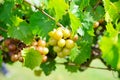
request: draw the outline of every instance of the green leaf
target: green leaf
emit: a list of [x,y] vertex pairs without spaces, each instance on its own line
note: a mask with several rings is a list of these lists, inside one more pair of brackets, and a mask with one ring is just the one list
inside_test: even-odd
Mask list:
[[49,75],[52,71],[56,69],[55,63],[54,59],[53,61],[49,61],[45,63],[42,63],[40,66],[44,72],[46,74],[44,75]]
[[94,21],[92,16],[91,16],[89,12],[85,12],[82,18],[82,22],[81,20],[82,26],[82,30],[83,30],[85,34],[86,31],[89,35],[94,36],[94,32],[93,25]]
[[[100,46],[101,51],[102,49],[102,58],[103,58],[106,63],[107,61],[107,64],[112,66],[112,67],[116,69],[120,69],[120,50],[119,52],[120,48],[119,46],[118,48],[116,44],[114,44],[114,42],[113,37],[108,37],[104,36],[104,38],[103,36],[99,44]],[[115,37],[114,38],[115,40]]]
[[74,73],[72,72],[77,72],[79,68],[80,67],[69,65],[65,65],[65,70],[66,68],[69,72]]
[[40,65],[42,61],[42,55],[38,52],[40,51],[38,51],[33,48],[26,48],[22,50],[22,55],[24,58],[24,66],[29,67],[27,68],[33,69],[38,66],[40,66]]
[[64,0],[50,0],[48,6],[48,8],[53,9],[55,10],[55,14],[56,20],[57,21],[60,19],[62,19],[62,17],[65,13],[67,9],[68,11],[69,6],[66,4]]
[[78,18],[73,14],[69,12],[69,14],[71,25],[72,31],[74,34],[81,25],[81,23],[79,19],[80,18]]
[[[85,62],[86,62],[86,60],[90,58],[91,52],[91,45],[92,38],[89,36],[85,37],[83,37],[83,38],[78,40],[77,45],[78,43],[78,48],[77,46],[72,49],[70,54],[70,58],[69,59],[73,62],[77,64],[81,64]],[[89,41],[90,39],[91,41]],[[87,41],[87,39],[88,39],[88,40]]]
[[2,64],[2,51],[0,49],[0,68]]
[[109,0],[103,0],[105,11],[106,12],[105,16],[105,20],[108,22],[114,21],[112,22],[116,21],[116,20],[119,16],[119,9],[118,5],[116,6],[117,5],[115,4],[120,4],[120,1],[117,1],[119,2],[114,4],[115,3],[113,3]]
[[110,23],[109,22],[106,26],[107,28],[107,32],[106,33],[108,34],[104,34],[104,35],[99,42],[100,48],[102,52],[102,57],[107,64],[107,65],[111,65],[112,67],[116,69],[120,69],[120,45],[119,47],[120,43],[120,39],[117,31],[114,30],[116,29],[114,29],[112,24]]
[[9,23],[11,23],[10,18],[12,15],[12,9],[14,5],[14,2],[12,1],[5,1],[4,5],[0,6],[0,21],[3,21],[8,24]]
[[[96,9],[91,12],[91,15],[92,13],[94,17],[93,18],[98,21],[104,17],[105,11],[103,7],[99,5]],[[99,15],[99,16],[98,17],[98,15]]]
[[10,36],[10,37],[18,39],[22,41],[27,44],[29,44],[33,41],[33,37],[34,37],[31,30],[29,25],[25,22],[24,22],[20,23],[21,24],[17,27],[13,26],[10,26],[8,29],[8,36]]
[[40,12],[37,12],[33,14],[30,19],[30,23],[32,32],[34,35],[38,35],[44,37],[48,37],[48,32],[54,29],[52,28],[55,28],[55,22],[51,20],[46,16]]
[[118,33],[117,32],[113,27],[112,23],[108,22],[110,23],[107,23],[106,27],[107,31],[108,32],[110,36],[114,36]]
[[80,2],[80,5],[79,5],[81,12],[85,7],[89,6],[89,4],[90,0],[80,0],[79,4]]

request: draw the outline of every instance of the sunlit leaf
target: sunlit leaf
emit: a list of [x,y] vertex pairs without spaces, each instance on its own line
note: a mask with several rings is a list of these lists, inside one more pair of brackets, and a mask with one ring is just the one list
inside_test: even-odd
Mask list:
[[33,69],[38,66],[40,66],[40,65],[42,61],[42,56],[39,52],[39,51],[34,50],[34,48],[27,48],[22,50],[22,54],[24,58],[24,66],[29,67],[27,68]]

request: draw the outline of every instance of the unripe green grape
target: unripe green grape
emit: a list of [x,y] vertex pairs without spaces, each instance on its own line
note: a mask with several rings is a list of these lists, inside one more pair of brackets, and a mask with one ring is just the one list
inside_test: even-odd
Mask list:
[[52,46],[53,46],[57,44],[57,40],[53,39],[55,38],[50,38],[48,44]]
[[63,51],[57,53],[57,55],[58,57],[63,58],[66,56],[61,52]]
[[42,70],[38,69],[40,70],[34,70],[35,77],[36,76],[41,76],[42,72]]
[[54,52],[59,52],[63,49],[62,48],[58,46],[54,46],[53,48]]
[[64,39],[60,39],[58,42],[58,46],[60,47],[64,47],[65,45],[65,40]]
[[70,54],[70,49],[66,48],[63,48],[62,52],[64,56],[66,56]]
[[70,49],[74,47],[75,45],[74,41],[70,39],[69,39],[67,40],[66,41],[66,48],[69,48]]

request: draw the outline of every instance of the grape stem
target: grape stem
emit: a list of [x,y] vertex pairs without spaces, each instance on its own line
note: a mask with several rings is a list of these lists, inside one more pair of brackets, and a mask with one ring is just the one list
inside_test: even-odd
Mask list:
[[[24,2],[32,6],[33,6],[40,11],[50,19],[54,21],[56,21],[56,19],[44,11],[41,7],[37,7],[37,6],[32,4],[29,2],[25,0],[23,0]],[[60,27],[64,27],[63,26],[61,23],[57,22],[56,25]]]
[[93,8],[94,11],[99,5],[99,4],[103,1],[99,0],[98,1],[94,7]]
[[6,32],[8,31],[4,29],[5,28],[0,27],[0,30]]

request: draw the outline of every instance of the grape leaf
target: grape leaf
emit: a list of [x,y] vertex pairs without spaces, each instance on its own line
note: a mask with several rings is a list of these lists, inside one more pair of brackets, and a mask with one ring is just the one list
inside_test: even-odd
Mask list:
[[94,20],[92,16],[91,16],[89,12],[85,12],[83,16],[82,21],[81,21],[83,29],[82,29],[84,32],[85,34],[85,32],[92,36],[94,36],[94,31],[93,26]]
[[[116,4],[114,4],[109,0],[103,0],[105,10],[106,14],[105,15],[105,19],[107,22],[111,21],[115,22],[113,21],[117,21],[116,20],[119,16],[119,7],[116,7],[119,5],[116,6]],[[120,3],[118,0],[118,4]]]
[[80,0],[80,5],[79,3],[80,10],[82,10],[89,5],[90,0]]
[[65,69],[66,69],[70,72],[77,72],[79,68],[80,67],[69,65],[65,65]]
[[[93,14],[94,17],[93,18],[98,21],[99,20],[103,18],[105,13],[104,8],[102,6],[98,6],[95,10],[90,13]],[[99,16],[98,17],[98,15],[99,15]]]
[[[88,37],[84,37],[81,39],[79,39],[77,43],[80,48],[79,47],[79,50],[77,46],[72,49],[70,55],[70,60],[75,63],[77,64],[81,64],[85,62],[86,60],[90,58],[91,52],[91,43],[92,39],[89,35],[85,35]],[[91,41],[90,42],[90,40],[91,40]]]
[[44,75],[49,75],[52,71],[56,69],[55,63],[54,59],[53,61],[49,61],[45,63],[42,63],[40,66],[44,72],[46,74]]
[[81,23],[79,19],[80,18],[78,18],[73,14],[69,12],[69,14],[71,25],[72,31],[74,34],[81,25]]
[[24,66],[29,67],[27,68],[33,69],[38,66],[40,66],[40,65],[42,61],[42,55],[38,52],[40,51],[34,50],[34,48],[26,48],[22,50],[22,55],[24,58]]
[[21,24],[17,27],[13,26],[10,26],[8,29],[8,36],[10,36],[10,37],[18,39],[22,41],[27,44],[30,44],[33,40],[33,35],[31,29],[30,31],[30,26],[25,22],[24,22],[20,23]]
[[111,65],[112,67],[116,69],[120,69],[120,48],[119,43],[120,39],[118,35],[118,32],[113,29],[113,25],[109,23],[106,25],[106,26],[108,30],[106,31],[109,31],[105,33],[108,33],[104,35],[99,42],[100,48],[102,52],[102,57],[107,64],[107,65]]
[[3,21],[8,24],[9,23],[11,23],[10,18],[12,15],[12,9],[14,5],[14,2],[12,1],[5,1],[4,5],[2,6],[0,6],[0,20]]
[[44,37],[48,37],[48,32],[52,30],[54,27],[55,29],[55,22],[51,20],[46,16],[40,12],[37,12],[33,14],[30,19],[30,23],[32,32],[34,35],[38,35]]
[[2,64],[2,51],[0,49],[0,68]]
[[67,9],[68,11],[69,6],[66,4],[64,0],[50,0],[48,6],[49,9],[54,9],[55,10],[55,14],[56,20],[57,21],[62,18],[62,17],[65,13]]

